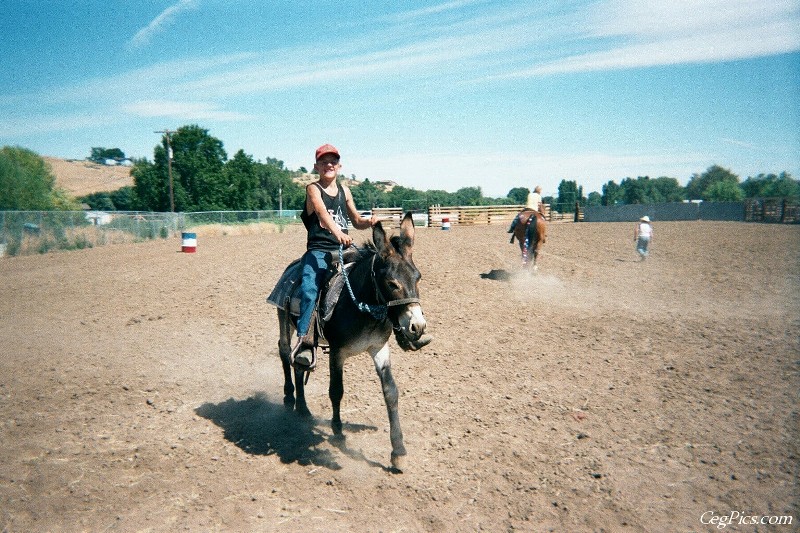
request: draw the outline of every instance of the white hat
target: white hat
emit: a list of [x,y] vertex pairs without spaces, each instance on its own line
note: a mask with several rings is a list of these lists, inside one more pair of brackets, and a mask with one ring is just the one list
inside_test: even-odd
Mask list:
[[648,222],[649,224],[650,220],[649,217],[646,215],[642,217],[641,216],[640,221]]

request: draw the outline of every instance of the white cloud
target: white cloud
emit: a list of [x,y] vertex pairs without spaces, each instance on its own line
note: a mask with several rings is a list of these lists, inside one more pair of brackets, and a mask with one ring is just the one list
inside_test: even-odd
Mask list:
[[245,114],[221,110],[216,105],[205,102],[191,102],[156,100],[144,100],[122,106],[122,111],[142,117],[167,117],[182,120],[213,120],[228,121],[245,120],[253,118]]
[[145,27],[138,31],[128,43],[130,47],[136,48],[144,46],[148,44],[154,35],[161,31],[176,17],[182,12],[195,8],[199,0],[179,0],[178,3],[174,4],[163,11]]
[[404,22],[416,18],[423,17],[459,9],[466,7],[480,1],[481,0],[456,0],[415,10],[403,12],[393,16],[393,19]]
[[[783,0],[767,3],[757,0],[678,0],[656,3],[645,0],[604,0],[594,4],[589,12],[576,14],[572,50],[562,50],[562,57],[549,61],[539,61],[530,66],[490,77],[494,79],[522,78],[561,73],[600,71],[656,66],[740,60],[800,51],[800,16],[796,1]],[[581,52],[581,48],[596,51]]]
[[111,115],[84,113],[72,113],[70,114],[46,115],[33,115],[20,118],[10,118],[0,119],[0,137],[7,138],[22,137],[59,131],[79,130],[85,128],[111,126],[119,122],[118,117]]

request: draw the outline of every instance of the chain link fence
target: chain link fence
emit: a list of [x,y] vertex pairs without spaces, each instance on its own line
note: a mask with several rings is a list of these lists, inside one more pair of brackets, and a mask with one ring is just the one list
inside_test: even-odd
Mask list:
[[285,224],[300,223],[299,212],[292,210],[270,211],[224,211],[189,213],[124,212],[118,211],[0,211],[0,257],[39,254],[60,250],[75,250],[111,244],[133,243],[156,239],[165,239],[187,229],[199,226],[220,224],[228,226],[260,223]]

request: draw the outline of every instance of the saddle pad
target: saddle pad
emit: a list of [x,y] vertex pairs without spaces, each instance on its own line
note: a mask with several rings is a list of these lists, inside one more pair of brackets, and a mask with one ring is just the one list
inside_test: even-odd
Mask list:
[[301,258],[289,264],[281,276],[270,294],[267,298],[267,302],[285,311],[292,312],[287,307],[293,292],[299,287],[302,273],[301,262]]
[[[295,316],[299,315],[299,290],[302,274],[301,262],[299,258],[291,263],[286,269],[267,298],[267,302]],[[327,282],[322,289],[323,294],[320,300],[319,317],[324,322],[329,320],[344,286],[344,279],[339,268],[333,274],[329,276]],[[353,264],[347,264],[344,269],[349,270]]]

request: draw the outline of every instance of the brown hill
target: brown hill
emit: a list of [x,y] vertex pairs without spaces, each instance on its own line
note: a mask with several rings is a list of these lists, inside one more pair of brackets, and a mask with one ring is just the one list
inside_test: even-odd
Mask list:
[[67,191],[70,195],[78,197],[97,192],[105,192],[114,191],[126,186],[133,186],[133,180],[130,167],[101,165],[85,160],[67,160],[45,156],[42,158],[49,164],[56,179],[56,186]]
[[[108,192],[117,190],[125,186],[133,186],[131,167],[102,165],[86,160],[68,160],[46,156],[42,158],[49,164],[56,179],[56,185],[75,197],[83,196],[97,192]],[[302,187],[317,179],[317,175],[305,174],[293,179]],[[397,184],[388,181],[375,183],[387,193]],[[340,178],[340,182],[352,187],[361,183],[360,181],[347,178]]]

